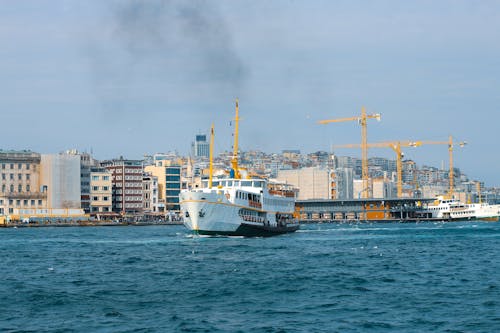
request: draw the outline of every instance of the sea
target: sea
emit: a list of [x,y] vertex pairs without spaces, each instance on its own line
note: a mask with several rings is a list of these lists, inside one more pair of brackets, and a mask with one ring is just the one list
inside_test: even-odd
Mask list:
[[58,227],[0,229],[0,332],[489,332],[500,332],[500,223],[467,222],[463,223],[327,224],[307,224],[295,233],[268,238],[204,237],[191,234],[182,226]]

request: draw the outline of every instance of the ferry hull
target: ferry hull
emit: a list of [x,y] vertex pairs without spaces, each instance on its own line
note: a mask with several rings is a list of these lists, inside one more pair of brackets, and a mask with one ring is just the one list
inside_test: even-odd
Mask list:
[[254,237],[269,237],[289,233],[294,232],[299,229],[299,224],[282,227],[260,226],[249,224],[241,223],[238,228],[234,231],[223,231],[203,230],[199,230],[193,231],[197,234],[204,235],[210,235],[231,236]]

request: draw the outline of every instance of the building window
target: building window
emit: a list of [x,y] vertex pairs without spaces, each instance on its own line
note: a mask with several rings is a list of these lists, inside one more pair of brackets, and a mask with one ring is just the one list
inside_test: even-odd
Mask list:
[[10,187],[10,192],[14,192],[14,185],[11,184]]
[[10,164],[10,169],[13,170],[14,168],[14,164]]
[[19,193],[22,192],[22,185],[18,185],[18,191]]
[[35,200],[31,200],[31,206],[34,206],[35,204]]
[[6,174],[4,173],[2,173],[2,180],[6,180]]
[[97,181],[99,180],[99,176],[95,175],[93,175],[92,178],[92,180]]
[[16,206],[20,206],[21,204],[21,200],[16,200]]
[[108,191],[109,189],[109,187],[107,186],[103,186],[103,191]]
[[11,173],[9,178],[11,179],[9,180],[14,180],[14,174]]
[[26,164],[26,170],[30,170],[30,164]]
[[5,164],[2,164],[2,169],[5,169]]
[[24,206],[27,206],[28,204],[28,200],[24,200],[23,203]]
[[38,200],[38,205],[41,206],[42,204],[42,200]]
[[93,199],[93,201],[98,201],[99,200],[98,196],[94,196]]
[[26,180],[30,180],[30,174],[26,174]]
[[22,180],[22,175],[20,172],[18,175],[18,180]]
[[109,201],[109,197],[108,196],[104,196],[103,199],[103,201]]
[[93,191],[98,191],[99,187],[97,186],[93,186]]
[[11,198],[9,201],[9,205],[13,205],[13,201]]
[[29,192],[30,192],[30,185],[26,185],[26,191]]
[[105,175],[104,177],[103,175],[103,180],[109,180],[109,176]]
[[22,165],[20,162],[18,165],[18,169],[21,170],[22,169]]

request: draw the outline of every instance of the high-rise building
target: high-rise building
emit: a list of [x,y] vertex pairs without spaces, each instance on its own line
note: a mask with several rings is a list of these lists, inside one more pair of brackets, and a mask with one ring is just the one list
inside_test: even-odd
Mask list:
[[143,184],[142,186],[143,166],[142,161],[138,160],[127,160],[120,158],[101,162],[101,166],[105,167],[112,174],[112,207],[113,211],[122,215],[131,214],[140,214],[143,210]]
[[40,209],[47,208],[47,192],[43,190],[40,181],[40,171],[41,155],[37,153],[27,150],[17,151],[7,150],[0,150],[0,171],[1,175],[0,208],[0,215],[14,214],[14,209]]
[[195,140],[192,144],[192,156],[195,157],[204,157],[208,158],[209,157],[210,145],[207,141],[206,135],[202,134],[198,134],[200,135],[196,135]]

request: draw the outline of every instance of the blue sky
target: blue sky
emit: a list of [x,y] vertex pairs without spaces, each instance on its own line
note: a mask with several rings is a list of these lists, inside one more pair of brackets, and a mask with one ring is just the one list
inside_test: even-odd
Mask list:
[[[484,180],[488,185],[500,185],[497,169],[499,162],[497,135],[500,116],[500,1],[494,1],[249,1],[65,1],[61,0],[17,1],[0,0],[0,105],[3,149],[28,149],[48,153],[74,148],[93,151],[97,158],[125,157],[140,158],[143,154],[176,150],[186,155],[195,134],[208,131],[211,122],[215,122],[217,151],[231,149],[231,129],[228,125],[234,110],[234,98],[239,96],[242,121],[240,145],[243,150],[257,149],[269,152],[297,148],[305,153],[329,149],[332,144],[360,143],[360,128],[354,122],[318,126],[317,120],[358,115],[363,105],[370,113],[382,113],[382,122],[371,121],[368,130],[369,141],[404,140],[447,140],[448,134],[468,142],[468,146],[456,150],[455,164],[472,178]],[[448,162],[446,146],[425,146],[406,150],[406,156],[422,164],[440,166],[442,161]],[[394,157],[391,150],[370,150],[369,156]],[[338,155],[360,156],[359,150],[337,150]]]

